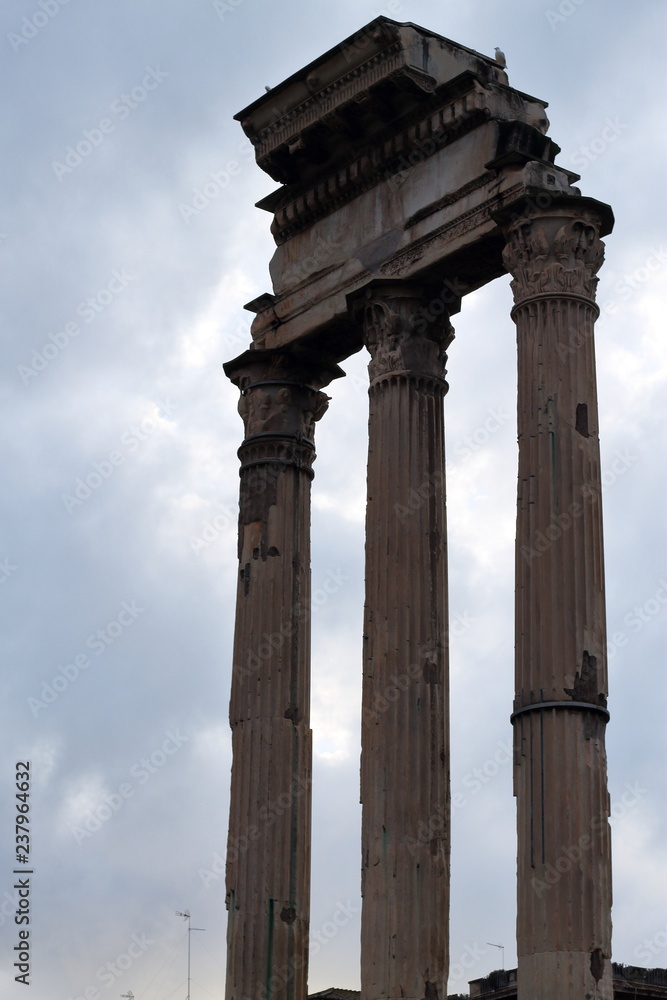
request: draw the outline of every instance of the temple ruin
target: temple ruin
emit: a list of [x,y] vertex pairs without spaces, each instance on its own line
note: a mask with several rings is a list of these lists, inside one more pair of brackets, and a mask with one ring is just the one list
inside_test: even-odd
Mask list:
[[[241,393],[239,571],[230,719],[233,742],[229,843],[245,837],[249,848],[227,853],[228,1000],[307,1000],[311,815],[310,642],[310,501],[315,425],[327,412],[326,386],[344,374],[338,364],[365,346],[371,356],[362,713],[362,871],[361,1000],[444,1000],[447,994],[450,843],[447,583],[444,432],[445,364],[453,317],[465,295],[508,271],[511,275],[518,349],[518,489],[516,555],[516,691],[512,714],[518,839],[517,1000],[612,1000],[610,838],[605,746],[607,680],[600,465],[594,346],[595,288],[613,212],[573,186],[578,176],[554,164],[559,148],[547,134],[546,103],[512,88],[502,63],[420,27],[380,17],[262,96],[236,116],[255,148],[257,164],[281,186],[258,206],[270,213],[277,248],[270,265],[273,290],[252,302],[252,347],[224,368]],[[410,681],[383,712],[377,700],[399,673]],[[426,500],[409,519],[395,514],[424,485]],[[287,807],[268,824],[265,804],[278,801]],[[414,845],[418,828],[433,832]]]

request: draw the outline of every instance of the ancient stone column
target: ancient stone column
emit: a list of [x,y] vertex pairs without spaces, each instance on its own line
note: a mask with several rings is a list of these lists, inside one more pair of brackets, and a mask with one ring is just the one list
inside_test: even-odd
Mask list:
[[361,779],[362,823],[361,1000],[445,1000],[448,974],[448,929],[450,840],[447,621],[447,584],[443,398],[446,392],[445,351],[452,335],[447,312],[438,291],[408,284],[376,282],[354,300],[353,313],[362,324],[365,343],[370,353],[370,395]]
[[511,274],[518,345],[518,431],[519,453],[516,555],[516,694],[513,714],[518,832],[518,999],[524,1000],[612,1000],[611,935],[611,856],[605,744],[607,681],[601,486],[594,342],[596,273],[603,262],[602,235],[611,230],[611,209],[591,199],[539,197],[545,208],[521,204],[505,228],[507,244],[502,257]]
[[239,409],[245,424],[245,439],[240,449],[239,573],[230,714],[233,754],[227,869],[228,936],[227,1000],[307,1000],[311,805],[310,660],[310,485],[314,455],[313,426],[327,408],[328,397],[319,390],[342,370],[316,358],[281,351],[251,350],[225,366],[226,373],[242,391]]

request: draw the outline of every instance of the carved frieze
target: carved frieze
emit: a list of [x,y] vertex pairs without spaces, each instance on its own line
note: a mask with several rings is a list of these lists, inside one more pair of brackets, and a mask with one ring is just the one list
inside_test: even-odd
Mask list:
[[[388,277],[398,277],[426,255],[430,255],[434,248],[445,246],[461,236],[471,232],[487,223],[498,208],[499,202],[502,206],[512,201],[523,189],[516,184],[501,195],[496,195],[462,213],[454,219],[437,228],[421,239],[415,240],[404,250],[397,251],[379,270]],[[476,189],[471,188],[461,197],[466,197]]]
[[427,159],[487,121],[489,115],[484,106],[488,103],[488,94],[474,81],[469,92],[452,100],[446,110],[440,109],[430,113],[411,126],[375,145],[372,156],[367,153],[351,157],[317,183],[302,190],[286,188],[267,197],[260,205],[276,214],[270,229],[278,246],[307,229],[315,222],[379,183],[390,181],[397,187],[402,183],[407,169]]
[[511,284],[516,303],[542,294],[569,294],[594,299],[598,279],[596,275],[604,260],[604,245],[598,236],[598,229],[592,220],[581,218],[560,218],[545,213],[544,217],[537,216],[520,220],[509,228],[507,244],[502,255],[504,264],[513,277]]

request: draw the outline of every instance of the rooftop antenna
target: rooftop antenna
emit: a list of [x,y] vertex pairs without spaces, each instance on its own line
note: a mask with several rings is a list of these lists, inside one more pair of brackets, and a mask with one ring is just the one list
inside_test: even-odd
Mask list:
[[504,972],[504,946],[500,944],[495,944],[488,942],[487,941],[487,945],[501,949],[502,953],[502,968]]
[[192,931],[204,931],[204,928],[192,928],[190,925],[191,916],[189,911],[182,912],[180,911],[176,911],[176,915],[188,920],[188,961],[187,984],[187,995],[186,1000],[190,1000],[190,984],[191,980],[190,971],[191,966],[190,955],[190,946],[191,938],[190,936]]

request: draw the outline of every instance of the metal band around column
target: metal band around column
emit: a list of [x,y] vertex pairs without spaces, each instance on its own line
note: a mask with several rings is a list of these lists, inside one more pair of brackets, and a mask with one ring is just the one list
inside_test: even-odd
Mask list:
[[602,706],[587,702],[577,701],[543,701],[541,702],[532,703],[514,711],[510,717],[511,724],[519,716],[526,713],[547,709],[564,708],[569,709],[588,710],[601,714],[608,723],[610,718],[610,714],[608,710]]

